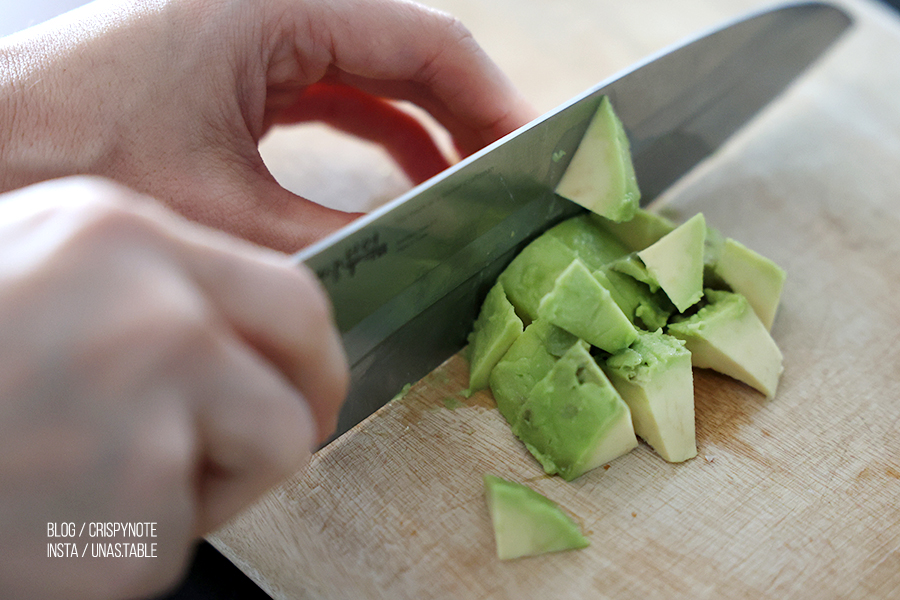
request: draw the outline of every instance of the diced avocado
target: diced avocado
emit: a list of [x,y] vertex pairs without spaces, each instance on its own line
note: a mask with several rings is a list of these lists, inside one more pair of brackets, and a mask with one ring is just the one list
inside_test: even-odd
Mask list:
[[548,474],[558,473],[566,480],[571,480],[628,452],[637,445],[629,409],[583,345],[576,344],[554,364],[549,373],[533,387],[521,409],[518,418],[512,426],[512,431],[538,460]]
[[671,314],[675,311],[675,307],[663,292],[652,292],[647,285],[629,276],[605,267],[593,273],[594,277],[605,287],[609,290],[612,297],[623,312],[636,327],[642,327],[647,330],[654,331],[665,326]]
[[580,205],[595,213],[614,221],[626,221],[632,218],[639,204],[640,196],[630,153],[630,145],[622,123],[615,114],[607,96],[603,98],[566,170],[555,191],[559,195]]
[[627,255],[630,251],[614,236],[596,225],[594,219],[595,215],[587,213],[567,219],[549,229],[545,235],[555,238],[574,251],[575,255],[592,270],[598,269],[615,260]]
[[643,439],[667,462],[682,462],[697,455],[696,445],[691,355],[683,341],[657,331],[653,332],[640,332],[639,338],[632,346],[612,355],[606,360],[603,370],[630,409],[636,434]]
[[649,273],[673,302],[677,309],[682,312],[700,300],[703,294],[704,244],[706,233],[706,224],[702,214],[697,214],[650,246],[637,253]]
[[566,330],[593,345],[608,352],[614,352],[631,344],[637,337],[637,332],[632,324],[612,298],[610,292],[596,280],[581,260],[576,259],[558,277],[552,290],[542,300],[538,309],[538,317]]
[[635,312],[635,322],[643,325],[643,328],[649,331],[655,331],[665,327],[669,318],[675,311],[675,307],[668,298],[660,291],[642,299]]
[[579,342],[577,337],[545,321],[538,320],[531,323],[515,341],[491,372],[489,379],[491,390],[500,412],[510,424],[515,423],[522,405],[535,385],[549,373],[558,358],[566,353],[571,346]]
[[733,291],[746,297],[751,306],[767,330],[771,330],[787,274],[774,262],[730,238],[726,238],[712,271]]
[[[706,237],[704,241],[704,286],[719,289],[721,287],[715,287],[723,284],[714,271],[715,266],[719,259],[725,242],[725,238],[718,230],[711,226],[707,225]],[[706,281],[710,278],[714,285],[708,285]]]
[[470,357],[470,367],[469,394],[488,387],[489,374],[512,344],[523,333],[523,323],[516,314],[514,308],[507,298],[502,284],[496,283],[488,293],[469,337]]
[[595,223],[602,229],[614,235],[631,252],[643,250],[676,228],[676,224],[667,218],[663,216],[645,209],[638,209],[631,220],[616,222],[597,215],[591,215]]
[[484,481],[487,504],[493,527],[498,559],[510,559],[559,551],[584,548],[589,545],[589,541],[584,537],[576,523],[554,502],[524,485],[508,481],[493,475],[485,474]]
[[558,275],[576,258],[575,252],[556,238],[544,234],[532,241],[517,255],[500,275],[498,280],[503,286],[510,301],[523,319],[531,321],[537,317],[537,310],[541,300],[552,288]]
[[774,396],[779,378],[783,370],[781,353],[771,336],[744,296],[731,292],[706,289],[705,296],[709,303],[701,308],[693,316],[668,325],[668,333],[686,341],[686,347],[691,353],[693,366],[703,368],[709,368],[741,381],[758,390],[770,398]]
[[654,277],[647,269],[643,262],[636,253],[631,253],[611,263],[607,266],[610,269],[628,276],[648,286],[653,293],[659,290],[660,286]]

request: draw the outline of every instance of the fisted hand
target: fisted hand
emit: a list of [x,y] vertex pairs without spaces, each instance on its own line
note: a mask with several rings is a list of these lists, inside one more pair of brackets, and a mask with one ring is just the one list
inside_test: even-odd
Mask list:
[[[197,226],[121,186],[94,179],[67,179],[41,184],[2,196],[0,208],[0,422],[0,589],[4,598],[130,598],[158,591],[181,574],[195,539],[220,524],[280,480],[302,468],[313,449],[332,432],[348,381],[347,367],[326,299],[313,275],[281,255]],[[158,558],[57,560],[47,569],[47,522],[157,522]]]

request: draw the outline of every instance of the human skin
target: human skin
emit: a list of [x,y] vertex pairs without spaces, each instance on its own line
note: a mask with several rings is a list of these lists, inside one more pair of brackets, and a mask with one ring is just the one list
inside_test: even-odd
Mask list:
[[[65,177],[0,196],[0,372],[0,589],[4,598],[100,598],[141,597],[176,581],[197,537],[211,531],[269,487],[304,466],[314,448],[332,431],[348,382],[346,363],[326,298],[312,274],[281,254],[188,222],[152,200],[107,180]],[[140,541],[157,543],[157,558],[50,560],[47,543],[77,542],[83,555],[86,542]],[[137,522],[156,522],[158,537],[139,540],[47,537],[50,523]]]
[[[379,97],[408,100],[426,109],[449,131],[462,154],[469,154],[530,120],[535,113],[457,20],[443,13],[401,0],[226,0],[144,1],[123,5],[100,0],[42,27],[11,38],[0,47],[0,131],[6,131],[0,151],[0,191],[71,173],[105,176],[154,197],[193,220],[282,251],[295,251],[357,217],[331,210],[284,190],[267,171],[258,151],[258,141],[273,124],[304,120],[304,90],[318,82],[347,86]],[[364,134],[366,120],[353,111],[333,113],[332,124]],[[378,127],[378,115],[371,116],[372,127]]]
[[[213,530],[272,485],[303,467],[313,449],[330,435],[348,383],[347,367],[325,295],[311,273],[285,256],[355,218],[286,192],[270,176],[257,151],[259,139],[273,125],[315,118],[384,144],[419,180],[442,166],[423,138],[410,145],[384,123],[396,118],[380,97],[408,100],[422,106],[449,130],[462,155],[471,152],[530,120],[534,114],[456,19],[411,3],[385,0],[184,0],[118,4],[101,0],[37,28],[0,40],[0,193],[0,222],[0,532],[0,596],[7,598],[137,598],[159,593],[179,579],[197,538]],[[156,522],[158,559],[48,559],[47,543],[72,540],[48,537],[48,522]]]

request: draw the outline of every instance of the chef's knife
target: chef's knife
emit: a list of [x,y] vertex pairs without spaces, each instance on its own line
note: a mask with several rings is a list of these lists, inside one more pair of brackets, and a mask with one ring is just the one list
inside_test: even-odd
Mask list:
[[842,34],[852,21],[843,11],[821,2],[800,2],[753,15],[671,48],[602,83],[295,256],[316,272],[330,296],[351,367],[351,389],[339,418],[337,436],[348,430],[390,400],[405,384],[415,382],[463,347],[484,296],[504,266],[528,242],[555,223],[583,210],[553,192],[603,95],[608,95],[629,136],[643,205],[653,199],[713,151],[775,97]]

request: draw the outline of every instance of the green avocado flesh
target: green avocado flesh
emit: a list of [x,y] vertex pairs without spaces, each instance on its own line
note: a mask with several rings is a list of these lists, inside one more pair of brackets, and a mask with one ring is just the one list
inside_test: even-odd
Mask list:
[[771,330],[786,278],[786,272],[772,261],[730,238],[725,238],[712,265],[712,274],[733,291],[744,295],[767,330]]
[[483,476],[487,504],[493,527],[498,558],[505,560],[560,551],[583,548],[589,545],[577,524],[554,502],[524,485],[487,474]]
[[616,115],[608,98],[604,96],[599,106],[555,191],[559,195],[578,204],[599,215],[616,222],[630,220],[637,210],[640,196],[630,153],[630,145],[624,128]]
[[637,445],[629,409],[583,345],[576,344],[554,364],[549,373],[534,386],[520,408],[517,420],[511,424],[513,432],[539,461],[548,474],[560,474],[567,482],[592,469],[603,465],[628,452]]
[[704,246],[706,235],[706,224],[702,214],[697,214],[637,254],[649,273],[672,301],[678,310],[683,312],[698,302],[703,296]]
[[[632,450],[640,437],[663,459],[676,464],[697,456],[692,367],[712,369],[750,385],[769,397],[774,395],[782,370],[782,356],[770,334],[786,273],[774,263],[716,231],[700,213],[679,225],[644,209],[626,210],[603,216],[587,212],[557,224],[529,243],[509,264],[487,296],[470,339],[470,391],[487,385],[513,433],[547,473],[571,480]],[[597,172],[619,172],[619,156],[606,153]],[[588,177],[573,158],[574,179]],[[590,147],[590,130],[578,152]]]
[[691,355],[682,341],[658,331],[652,332],[642,331],[634,345],[608,357],[603,367],[611,382],[630,408],[636,434],[649,444],[667,462],[682,462],[696,456],[693,386]]
[[521,408],[534,386],[552,369],[559,357],[565,354],[571,346],[579,342],[578,338],[547,322],[538,320],[530,324],[514,343],[492,371],[489,379],[490,387],[500,412],[509,423],[516,423]]
[[594,214],[592,217],[600,228],[612,234],[633,253],[645,249],[676,228],[676,224],[669,219],[644,209],[638,209],[632,219],[620,222],[612,221]]
[[501,284],[497,283],[489,292],[482,306],[479,316],[469,337],[470,347],[473,351],[470,361],[470,371],[469,394],[488,387],[489,374],[513,343],[523,333],[523,324],[509,301]]
[[637,332],[632,323],[613,299],[609,290],[600,283],[580,260],[576,259],[558,277],[552,290],[544,296],[538,308],[538,316],[603,350],[613,352],[630,345],[637,337]]
[[499,277],[511,302],[520,316],[528,322],[537,318],[538,308],[543,297],[552,290],[558,277],[577,258],[591,269],[596,269],[629,253],[615,237],[596,226],[586,214],[568,219],[553,227],[526,246],[513,260]]
[[706,290],[705,296],[708,303],[692,316],[668,325],[668,334],[684,340],[687,348],[691,353],[693,365],[700,368],[709,368],[743,382],[759,391],[769,398],[773,397],[782,371],[782,354],[766,328],[743,295],[726,291]]

